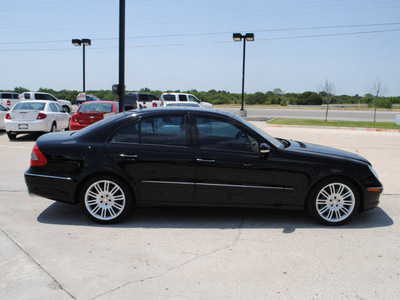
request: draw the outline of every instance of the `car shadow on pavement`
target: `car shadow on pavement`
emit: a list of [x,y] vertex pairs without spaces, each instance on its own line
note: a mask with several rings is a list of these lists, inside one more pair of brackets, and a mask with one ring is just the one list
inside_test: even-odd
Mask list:
[[184,207],[144,207],[136,208],[133,212],[127,219],[120,223],[111,225],[100,225],[89,220],[84,213],[79,205],[71,205],[55,202],[42,212],[37,219],[40,223],[52,224],[96,227],[135,228],[180,228],[203,229],[207,228],[224,229],[240,229],[238,228],[256,229],[271,228],[282,229],[284,233],[291,233],[300,228],[317,228],[332,229],[336,228],[347,229],[361,229],[391,226],[395,222],[380,208],[376,208],[355,216],[350,222],[340,227],[332,226],[324,226],[315,221],[305,211],[276,210],[245,208],[204,208],[192,207],[188,208]]
[[9,141],[14,143],[16,142],[20,142],[35,141],[42,135],[44,134],[42,133],[28,133],[26,134],[22,134],[17,136],[16,139],[10,140]]

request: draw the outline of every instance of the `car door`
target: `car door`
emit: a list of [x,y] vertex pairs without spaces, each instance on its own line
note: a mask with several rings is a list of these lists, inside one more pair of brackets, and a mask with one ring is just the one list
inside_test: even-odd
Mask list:
[[242,124],[232,122],[231,118],[227,118],[204,115],[200,113],[192,116],[191,122],[195,142],[196,176],[196,185],[194,202],[198,203],[244,205],[278,205],[281,201],[284,188],[285,171],[283,161],[278,152],[272,147],[269,154],[260,154],[260,146],[263,141],[261,137]]
[[119,129],[110,142],[106,144],[106,151],[116,163],[133,181],[139,192],[138,204],[142,203],[146,204],[151,203],[176,204],[191,203],[193,199],[195,183],[195,174],[193,149],[187,147],[188,135],[188,126],[187,117],[184,112],[176,114],[165,114],[145,117],[139,120],[133,121]]
[[60,124],[58,126],[59,129],[64,129],[68,127],[69,125],[69,121],[70,117],[69,113],[66,113],[62,107],[57,103],[53,103],[55,106],[57,110],[57,117],[58,123],[56,124]]

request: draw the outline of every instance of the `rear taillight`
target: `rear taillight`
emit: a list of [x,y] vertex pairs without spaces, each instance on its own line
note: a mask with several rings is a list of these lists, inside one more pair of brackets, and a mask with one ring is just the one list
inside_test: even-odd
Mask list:
[[11,116],[10,113],[7,113],[5,117],[5,119],[10,120],[11,120]]
[[7,102],[7,106],[11,106],[11,101],[9,99]]
[[39,113],[37,117],[38,120],[41,120],[46,118],[47,116],[47,115],[43,113]]
[[158,104],[157,103],[153,103],[152,106],[154,107],[158,107]]
[[36,143],[35,146],[33,148],[31,155],[31,166],[43,166],[47,164],[47,160],[45,156],[38,147]]

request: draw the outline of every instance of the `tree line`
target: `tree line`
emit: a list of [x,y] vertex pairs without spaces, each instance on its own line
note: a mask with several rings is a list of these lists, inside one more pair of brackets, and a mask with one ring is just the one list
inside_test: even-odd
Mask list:
[[[252,105],[278,105],[282,106],[293,105],[320,105],[327,104],[326,92],[322,91],[318,93],[312,91],[308,91],[301,93],[284,93],[281,89],[277,88],[272,91],[265,92],[245,93],[245,104]],[[375,105],[380,108],[392,108],[393,104],[400,104],[400,97],[381,97],[377,98],[371,94],[365,94],[363,97],[357,94],[353,96],[347,95],[333,95],[329,100],[329,105],[336,104],[355,104],[353,105],[365,104],[372,108]],[[241,93],[232,93],[222,90],[198,91],[194,89],[187,91],[171,90],[165,92],[178,92],[189,93],[194,95],[203,101],[209,102],[216,105],[220,104],[233,105],[241,103]],[[80,91],[76,90],[62,90],[58,91],[47,88],[41,88],[37,91],[49,93],[60,99],[70,100],[74,105],[77,96]],[[118,95],[114,95],[111,90],[89,90],[85,92],[104,100],[118,100]],[[151,93],[159,97],[164,92],[159,90],[152,90],[148,88],[143,88],[136,92]],[[22,93],[29,90],[22,87],[16,87],[12,92]],[[126,91],[130,93],[135,91]]]

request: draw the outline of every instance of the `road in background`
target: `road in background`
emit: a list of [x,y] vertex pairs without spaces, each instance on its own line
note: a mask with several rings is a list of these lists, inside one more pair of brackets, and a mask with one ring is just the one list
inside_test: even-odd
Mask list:
[[[247,111],[247,118],[250,119],[267,120],[273,118],[285,118],[306,119],[325,120],[326,111],[322,109],[294,109],[290,108],[268,109],[259,108],[261,109],[248,108]],[[374,118],[374,111],[336,110],[329,110],[328,115],[328,120],[343,121],[362,121],[373,122]],[[389,112],[377,111],[376,118],[376,122],[395,122],[396,115],[400,115],[400,112]],[[231,113],[238,114],[239,108],[234,108],[216,107],[219,109],[231,112]]]

